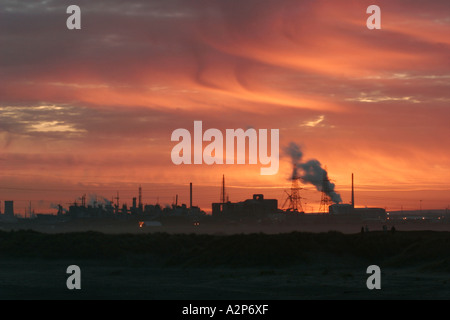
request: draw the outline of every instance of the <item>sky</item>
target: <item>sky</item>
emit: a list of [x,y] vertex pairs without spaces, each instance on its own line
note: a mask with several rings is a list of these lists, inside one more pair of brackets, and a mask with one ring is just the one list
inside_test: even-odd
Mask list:
[[[440,209],[450,206],[450,2],[446,0],[425,1],[307,0],[98,0],[94,1],[30,0],[0,0],[0,201],[14,200],[16,213],[23,214],[30,203],[37,212],[53,213],[58,202],[66,207],[84,194],[109,200],[119,192],[122,202],[130,204],[142,184],[144,203],[171,204],[178,193],[180,202],[189,203],[189,181],[194,184],[194,204],[207,211],[220,199],[222,175],[225,175],[228,196],[231,201],[242,201],[257,193],[279,200],[280,207],[291,184],[292,163],[283,148],[293,142],[301,147],[305,160],[316,159],[327,171],[344,203],[350,203],[351,173],[355,175],[355,206],[379,206],[389,210]],[[172,132],[180,127],[192,131],[195,120],[203,122],[203,129],[280,129],[280,168],[276,175],[260,175],[261,165],[174,165],[171,160]],[[304,184],[301,193],[306,211],[317,211],[321,195],[312,185]],[[68,30],[66,8],[74,3],[81,8],[81,30]],[[366,25],[368,5],[381,7],[381,30],[369,30]]]

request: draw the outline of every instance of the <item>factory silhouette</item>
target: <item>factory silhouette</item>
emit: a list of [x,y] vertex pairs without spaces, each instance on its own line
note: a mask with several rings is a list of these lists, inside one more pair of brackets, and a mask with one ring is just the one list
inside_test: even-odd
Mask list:
[[61,216],[65,214],[71,218],[104,217],[113,217],[142,216],[158,218],[162,215],[177,216],[186,216],[184,215],[198,216],[205,213],[198,207],[192,205],[192,183],[190,183],[190,203],[188,207],[186,204],[178,205],[178,195],[176,198],[176,202],[170,206],[163,207],[159,204],[143,204],[142,199],[142,186],[139,187],[139,198],[133,197],[131,208],[125,202],[120,206],[120,202],[119,192],[113,200],[117,201],[114,203],[105,199],[100,203],[86,204],[86,195],[81,196],[81,205],[76,202],[69,206],[68,212],[60,205],[58,205],[58,211],[57,215]]
[[[286,200],[280,209],[278,199],[266,199],[263,194],[253,194],[252,198],[237,202],[231,202],[227,196],[225,184],[225,175],[222,179],[220,201],[211,204],[211,214],[207,214],[199,207],[193,205],[193,183],[189,183],[189,204],[179,204],[177,194],[174,203],[163,207],[159,204],[144,204],[142,198],[142,187],[139,186],[137,197],[133,197],[131,206],[120,202],[119,191],[112,200],[94,197],[87,201],[85,194],[71,204],[67,209],[61,204],[53,205],[57,211],[57,215],[43,214],[35,214],[30,210],[29,218],[43,222],[62,221],[70,221],[86,219],[108,219],[129,220],[139,222],[140,227],[149,225],[156,226],[178,222],[186,222],[190,224],[198,225],[202,222],[207,221],[223,223],[277,223],[286,218],[292,219],[315,215],[320,217],[331,216],[352,218],[356,221],[367,219],[385,221],[387,217],[385,208],[355,208],[354,188],[352,175],[352,197],[351,204],[335,203],[330,196],[329,188],[331,184],[326,173],[322,178],[322,187],[317,188],[322,192],[322,197],[319,212],[305,214],[302,206],[300,193],[302,188],[299,187],[301,179],[294,166],[294,173],[291,179],[292,183],[290,191],[285,190]],[[0,213],[0,222],[17,222],[18,220],[14,213],[14,201],[4,201],[4,213]]]
[[[62,204],[51,206],[58,211],[56,215],[42,214],[34,214],[29,207],[29,218],[47,223],[102,219],[125,220],[138,223],[139,227],[169,225],[175,223],[189,224],[197,226],[204,222],[209,222],[223,224],[257,224],[299,223],[307,221],[312,218],[316,221],[349,222],[377,221],[382,222],[392,219],[384,208],[355,207],[354,175],[351,173],[351,203],[343,203],[341,196],[336,190],[334,183],[330,181],[327,170],[317,159],[303,160],[303,152],[297,144],[292,142],[283,150],[291,159],[293,169],[289,179],[291,183],[290,189],[285,191],[285,200],[280,208],[277,199],[266,199],[263,194],[254,194],[251,198],[238,202],[231,202],[227,195],[225,184],[225,175],[221,178],[220,201],[211,204],[211,214],[207,214],[199,207],[193,205],[193,183],[189,183],[189,204],[178,204],[178,194],[171,205],[162,206],[158,203],[154,204],[144,204],[142,197],[142,186],[138,190],[138,196],[132,198],[132,203],[130,207],[125,203],[120,203],[119,191],[111,200],[91,196],[88,202],[85,193],[66,209]],[[320,206],[316,212],[305,213],[302,203],[302,185],[312,185],[321,195]],[[15,222],[19,220],[14,213],[14,201],[4,201],[4,214],[0,213],[0,222]],[[445,214],[439,211],[426,217],[422,215],[419,220],[434,219],[443,221],[448,220],[448,213],[446,209]],[[418,220],[416,216],[412,216],[413,220]],[[401,218],[406,221],[406,216]]]

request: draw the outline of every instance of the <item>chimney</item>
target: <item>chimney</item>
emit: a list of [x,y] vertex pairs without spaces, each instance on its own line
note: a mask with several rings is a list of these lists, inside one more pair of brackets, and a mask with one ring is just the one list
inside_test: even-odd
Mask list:
[[225,185],[225,179],[223,174],[222,189],[222,193],[221,202],[224,203],[226,202]]
[[192,181],[190,184],[190,208],[192,208]]
[[352,183],[351,198],[351,203],[353,210],[355,205],[354,200],[354,175],[352,172]]
[[139,198],[138,207],[141,212],[143,211],[142,195],[142,188],[140,184],[139,189]]

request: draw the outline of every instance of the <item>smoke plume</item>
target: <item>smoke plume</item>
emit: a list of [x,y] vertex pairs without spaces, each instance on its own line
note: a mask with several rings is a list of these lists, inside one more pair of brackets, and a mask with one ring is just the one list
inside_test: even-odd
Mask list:
[[[59,204],[50,203],[50,208],[53,209],[58,209],[59,211],[60,206]],[[68,212],[68,210],[61,206],[62,211],[66,213]]]
[[335,184],[330,182],[327,171],[323,168],[318,160],[314,159],[303,162],[303,153],[298,145],[292,142],[285,148],[285,153],[289,155],[291,158],[294,169],[290,180],[298,178],[305,184],[311,184],[315,186],[317,190],[325,193],[335,203],[341,203],[342,201],[340,194],[335,191]]
[[92,207],[102,206],[106,206],[111,205],[111,201],[102,196],[96,195],[98,194],[93,193],[88,195],[89,199],[87,203],[89,205],[94,206]]
[[293,171],[292,175],[290,179],[295,179],[299,177],[298,174],[298,167],[301,162],[303,155],[303,154],[299,146],[293,142],[291,142],[285,149],[285,151],[291,158],[293,165]]

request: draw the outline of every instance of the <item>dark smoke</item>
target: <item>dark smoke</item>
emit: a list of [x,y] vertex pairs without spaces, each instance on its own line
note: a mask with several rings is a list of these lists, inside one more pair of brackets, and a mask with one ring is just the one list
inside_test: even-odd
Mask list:
[[335,192],[335,184],[330,182],[329,180],[327,171],[321,167],[321,163],[317,160],[310,160],[300,165],[304,173],[300,177],[301,181],[305,183],[310,183],[314,185],[318,191],[322,191],[329,196],[334,203],[338,203],[342,202],[341,195]]
[[298,166],[301,162],[303,155],[303,154],[299,146],[293,142],[292,142],[285,148],[285,152],[291,157],[293,165],[293,172],[290,180],[298,178]]
[[[52,203],[50,203],[50,208],[54,209],[58,209],[59,211],[59,207],[60,205]],[[68,213],[68,210],[63,207],[61,207],[63,212]]]
[[335,191],[335,184],[330,182],[328,176],[328,172],[322,168],[321,163],[317,160],[313,159],[306,162],[302,162],[303,154],[300,147],[292,141],[286,149],[285,147],[285,152],[290,156],[294,167],[293,173],[290,179],[298,178],[305,184],[311,184],[315,186],[318,191],[325,192],[330,198],[334,203],[341,203],[342,201],[340,194]]

